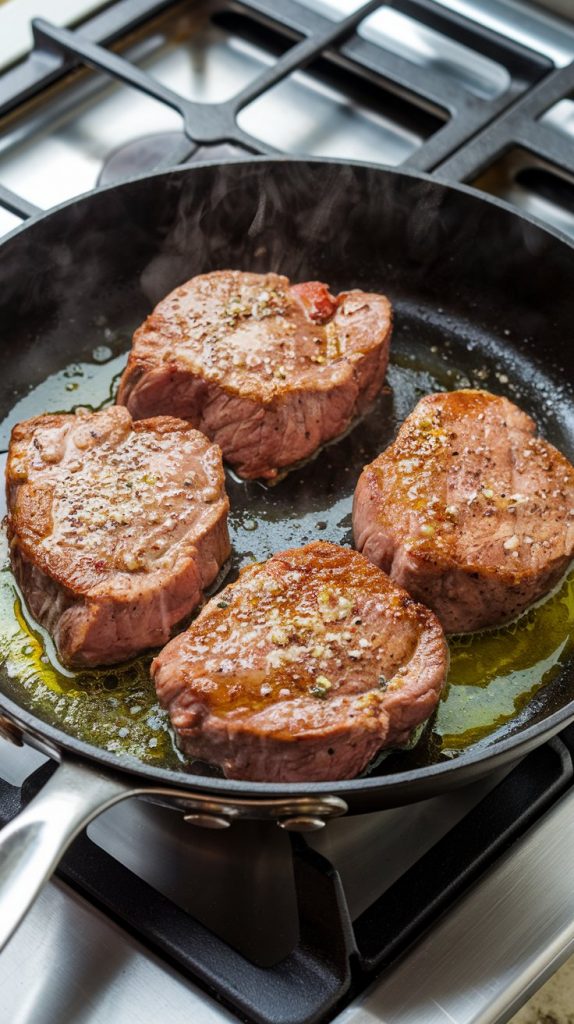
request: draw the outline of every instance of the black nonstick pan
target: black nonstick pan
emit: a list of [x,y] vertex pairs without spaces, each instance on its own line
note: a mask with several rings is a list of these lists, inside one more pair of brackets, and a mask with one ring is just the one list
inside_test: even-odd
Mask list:
[[[574,355],[570,341],[574,304],[574,247],[567,239],[468,188],[448,186],[421,175],[337,162],[264,159],[181,168],[101,190],[65,205],[14,232],[0,245],[0,317],[3,360],[0,387],[3,450],[14,422],[40,412],[108,401],[133,330],[162,296],[194,274],[220,268],[281,272],[293,280],[324,279],[334,291],[354,287],[386,292],[394,303],[396,324],[387,387],[366,418],[347,435],[272,488],[228,478],[235,552],[230,574],[247,561],[319,537],[350,544],[350,502],[361,467],[383,449],[422,393],[474,385],[507,395],[534,416],[543,434],[570,457],[574,457]],[[62,763],[48,786],[0,836],[0,940],[5,942],[73,836],[106,806],[137,793],[186,809],[199,824],[222,828],[241,817],[273,819],[292,829],[317,828],[331,816],[389,807],[430,796],[468,782],[522,756],[574,719],[574,665],[570,659],[570,634],[574,632],[574,600],[569,582],[515,627],[453,642],[450,691],[414,750],[393,753],[362,778],[330,784],[251,784],[225,780],[206,766],[179,760],[146,680],[145,660],[102,675],[67,676],[53,661],[48,642],[27,618],[6,570],[3,575],[3,617],[12,624],[1,633],[0,720],[4,733],[37,745]]]

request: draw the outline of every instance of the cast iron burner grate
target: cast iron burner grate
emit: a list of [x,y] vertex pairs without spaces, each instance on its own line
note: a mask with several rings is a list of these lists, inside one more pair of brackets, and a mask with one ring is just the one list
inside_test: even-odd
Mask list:
[[[472,883],[561,796],[573,781],[574,726],[527,756],[494,789],[355,920],[351,919],[339,875],[327,859],[310,848],[301,836],[292,837],[285,855],[292,859],[299,928],[292,950],[277,965],[262,967],[252,962],[110,856],[83,833],[72,845],[56,872],[61,879],[242,1018],[255,1024],[307,1024],[330,1020],[436,920]],[[47,780],[56,766],[49,762],[32,774],[20,789],[0,781],[0,826],[11,820]],[[253,823],[254,863],[265,840],[260,823]],[[251,822],[240,827],[249,830]]]
[[[89,67],[132,87],[175,109],[182,117],[182,135],[166,147],[168,163],[145,143],[141,154],[144,172],[185,161],[193,154],[209,159],[214,147],[233,146],[238,153],[261,154],[278,152],[242,129],[237,119],[243,109],[291,75],[320,61],[340,74],[346,73],[379,89],[383,107],[385,94],[418,109],[421,116],[432,116],[438,126],[404,161],[404,166],[431,172],[552,72],[550,60],[430,0],[392,0],[391,8],[502,66],[508,75],[507,84],[497,95],[480,96],[464,90],[438,67],[422,67],[358,33],[357,28],[368,15],[387,5],[381,0],[370,0],[349,16],[336,22],[294,0],[227,0],[215,5],[215,12],[242,18],[275,34],[281,42],[279,58],[225,103],[200,103],[184,98],[109,48],[146,21],[175,6],[175,0],[120,0],[73,31],[59,28],[41,19],[33,21],[34,48],[28,59],[3,75],[0,84],[0,116],[78,67]],[[28,217],[36,211],[29,203],[0,185],[0,203],[17,215]],[[132,156],[137,159],[137,148],[127,154],[127,173],[133,170]]]

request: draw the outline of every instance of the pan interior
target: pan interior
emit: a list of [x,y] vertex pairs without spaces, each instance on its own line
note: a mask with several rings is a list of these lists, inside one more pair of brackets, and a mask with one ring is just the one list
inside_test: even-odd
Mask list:
[[[5,323],[6,357],[0,389],[0,446],[5,452],[13,423],[46,411],[71,411],[79,406],[98,408],[112,401],[133,331],[162,295],[194,274],[220,268],[284,272],[294,280],[323,279],[336,291],[354,287],[387,293],[394,305],[395,321],[387,385],[369,412],[352,430],[272,487],[227,476],[233,554],[225,580],[232,580],[243,565],[318,538],[350,545],[352,496],[361,468],[387,446],[420,397],[434,391],[477,386],[508,397],[533,416],[541,432],[571,459],[574,455],[574,400],[569,352],[561,342],[561,321],[569,326],[567,279],[559,264],[564,254],[574,264],[569,247],[515,216],[471,196],[413,176],[333,164],[255,162],[249,165],[183,170],[100,192],[39,222],[0,247],[0,272],[8,281]],[[451,760],[470,747],[490,746],[568,706],[573,698],[574,577],[567,578],[554,594],[509,627],[452,640],[449,685],[436,713],[414,748],[387,756],[372,773],[382,775]],[[154,766],[208,777],[218,773],[204,765],[184,763],[173,745],[165,714],[157,707],[148,673],[150,656],[101,672],[70,673],[59,665],[50,639],[28,616],[9,571],[6,551],[0,571],[0,691],[38,718],[94,746]],[[541,306],[549,289],[553,290],[552,318]],[[27,281],[32,258],[46,271]],[[534,250],[537,256],[537,277],[529,278]]]
[[[453,321],[439,308],[424,316],[398,302],[387,385],[367,416],[345,436],[273,486],[241,481],[228,471],[233,556],[214,590],[235,578],[240,568],[288,546],[303,544],[318,537],[352,545],[351,524],[352,496],[361,468],[391,441],[402,421],[423,394],[463,387],[483,387],[512,398],[535,415],[545,435],[556,434],[554,385],[537,377],[535,386],[522,362],[504,341],[485,337],[469,338],[465,325]],[[531,722],[536,716],[570,697],[569,687],[564,685],[574,633],[574,574],[548,598],[508,627],[450,639],[451,663],[446,694],[416,746],[384,760],[376,770],[381,773],[449,760],[476,742],[486,743]],[[163,768],[214,774],[206,765],[184,763],[172,740],[166,714],[158,707],[149,675],[150,655],[104,671],[70,672],[59,663],[51,639],[30,617],[10,572],[5,541],[0,586],[0,640],[7,692],[33,712],[75,736],[106,749]],[[112,402],[125,354],[125,339],[119,337],[110,345],[104,331],[100,344],[94,347],[91,361],[72,363],[50,376],[15,404],[2,425],[4,438],[15,421],[48,410],[72,411],[80,405],[98,409]]]

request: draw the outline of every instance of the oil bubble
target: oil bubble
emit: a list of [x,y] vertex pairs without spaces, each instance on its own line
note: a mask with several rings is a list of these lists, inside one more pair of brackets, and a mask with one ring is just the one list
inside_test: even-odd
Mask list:
[[104,345],[96,346],[92,351],[92,358],[97,363],[104,363],[111,359],[113,355],[112,349],[108,346]]

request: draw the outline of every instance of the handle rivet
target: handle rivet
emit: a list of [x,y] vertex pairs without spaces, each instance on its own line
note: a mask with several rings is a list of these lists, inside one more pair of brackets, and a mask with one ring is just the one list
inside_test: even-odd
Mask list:
[[18,726],[9,719],[2,715],[0,715],[0,736],[17,746],[23,746],[22,733]]
[[317,817],[300,815],[301,816],[284,819],[277,822],[280,828],[288,831],[301,832],[308,832],[320,830],[325,827],[326,822],[322,819]]
[[204,813],[192,813],[184,816],[184,821],[188,823],[204,829],[220,830],[228,828],[232,823],[228,818]]

